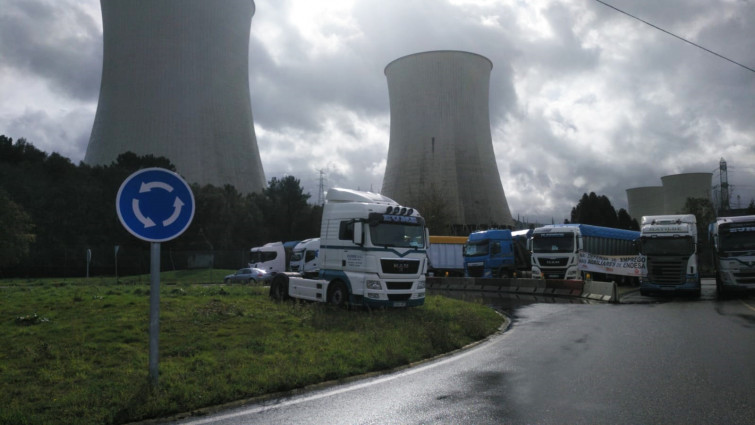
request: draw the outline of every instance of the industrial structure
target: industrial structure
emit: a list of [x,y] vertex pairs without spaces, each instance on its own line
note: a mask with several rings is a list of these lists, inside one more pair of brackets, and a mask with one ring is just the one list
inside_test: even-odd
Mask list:
[[98,106],[84,162],[95,165],[109,165],[122,153],[130,151],[138,155],[166,156],[189,182],[222,186],[230,184],[242,193],[261,192],[266,184],[253,124],[248,75],[248,52],[251,21],[255,11],[253,0],[131,0],[127,1],[101,0],[104,44],[102,79]]
[[[497,166],[492,142],[489,115],[489,85],[492,62],[483,56],[461,51],[431,51],[401,57],[388,64],[385,69],[389,92],[390,114],[390,140],[382,193],[402,204],[413,205],[419,208],[440,200],[449,223],[459,234],[482,228],[513,226],[514,222],[507,203]],[[450,229],[432,229],[436,234]]]
[[683,212],[687,198],[699,198],[711,200],[712,186],[712,172],[698,172],[661,176],[662,186],[648,186],[627,189],[628,214],[639,222],[643,216],[678,214]]

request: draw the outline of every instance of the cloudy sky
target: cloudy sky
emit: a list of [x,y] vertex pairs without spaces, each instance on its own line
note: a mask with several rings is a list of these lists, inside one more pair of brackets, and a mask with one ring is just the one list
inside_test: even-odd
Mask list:
[[[686,172],[711,172],[717,185],[719,158],[726,158],[734,208],[738,198],[743,207],[755,197],[755,72],[746,68],[755,68],[755,2],[748,0],[605,0],[615,7],[745,66],[736,65],[593,0],[257,0],[250,37],[250,91],[258,144],[267,179],[293,174],[316,201],[321,171],[326,185],[380,191],[389,143],[390,115],[384,66],[401,56],[431,50],[464,50],[485,56],[493,62],[490,90],[490,121],[499,172],[513,217],[544,222],[563,222],[583,193],[607,195],[616,208],[627,208],[626,188],[661,185],[661,176]],[[60,153],[76,163],[83,160],[97,106],[102,62],[102,29],[99,0],[0,0],[0,133],[14,139],[25,138],[41,150]]]

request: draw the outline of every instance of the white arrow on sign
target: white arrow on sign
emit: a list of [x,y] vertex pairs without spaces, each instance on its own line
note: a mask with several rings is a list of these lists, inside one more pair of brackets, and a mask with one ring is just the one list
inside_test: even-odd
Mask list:
[[170,217],[163,221],[163,226],[168,226],[175,222],[178,218],[180,216],[181,210],[184,205],[184,203],[177,197],[176,197],[173,205],[174,207],[174,211],[172,215]]
[[165,190],[169,192],[173,192],[173,187],[166,183],[157,181],[158,182],[151,182],[147,183],[143,182],[140,187],[139,193],[143,193],[149,191],[154,188],[160,188]]
[[147,217],[142,214],[139,207],[139,199],[132,199],[132,209],[134,214],[139,221],[144,224],[144,228],[147,228],[155,226],[154,221]]

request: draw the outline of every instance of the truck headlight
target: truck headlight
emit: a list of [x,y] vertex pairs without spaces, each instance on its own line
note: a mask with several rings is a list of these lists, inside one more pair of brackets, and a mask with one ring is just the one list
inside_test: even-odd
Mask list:
[[423,280],[422,280],[418,282],[417,287],[418,291],[420,289],[425,289],[426,287],[426,282]]
[[366,284],[367,289],[377,290],[381,290],[382,288],[381,282],[378,280],[368,280],[367,279]]

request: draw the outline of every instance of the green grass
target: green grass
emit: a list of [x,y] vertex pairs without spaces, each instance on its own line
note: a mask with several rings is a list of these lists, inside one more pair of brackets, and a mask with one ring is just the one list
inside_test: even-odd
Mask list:
[[149,317],[149,276],[120,278],[117,285],[114,278],[60,279],[0,281],[0,424],[121,423],[160,417],[214,405],[304,387],[308,385],[401,366],[458,348],[495,332],[504,319],[486,306],[430,295],[423,307],[385,310],[338,309],[322,304],[271,301],[262,286],[212,284],[231,271],[173,272],[161,275],[159,387],[153,389],[148,381]]

